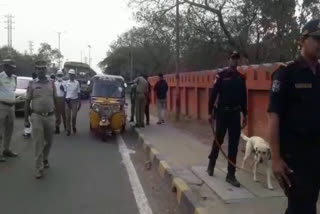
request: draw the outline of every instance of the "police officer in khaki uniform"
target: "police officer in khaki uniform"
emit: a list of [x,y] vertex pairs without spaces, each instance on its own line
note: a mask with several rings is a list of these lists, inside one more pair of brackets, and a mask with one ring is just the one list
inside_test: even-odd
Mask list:
[[8,59],[3,61],[3,72],[0,73],[0,162],[4,162],[6,161],[5,157],[17,157],[17,154],[10,150],[10,144],[14,126],[14,111],[15,97],[14,93],[16,86],[16,79],[13,73],[16,66],[12,60]]
[[136,84],[136,96],[135,103],[136,109],[135,107],[136,113],[136,126],[137,128],[144,127],[144,120],[145,108],[147,100],[146,101],[149,88],[148,87],[148,83],[146,79],[142,76],[138,76],[133,82],[133,84]]
[[[35,150],[36,172],[35,176],[38,180],[44,176],[43,169],[45,168],[49,168],[49,164],[48,159],[53,139],[54,130],[55,126],[55,119],[54,115],[56,104],[56,91],[55,87],[54,82],[46,77],[47,71],[46,61],[37,61],[36,64],[36,70],[38,74],[38,79],[34,81],[30,82],[27,93],[27,99],[25,107],[25,124],[30,125],[28,118],[28,114],[31,110],[31,119],[33,127],[33,135],[35,143]],[[31,109],[29,108],[31,103]]]

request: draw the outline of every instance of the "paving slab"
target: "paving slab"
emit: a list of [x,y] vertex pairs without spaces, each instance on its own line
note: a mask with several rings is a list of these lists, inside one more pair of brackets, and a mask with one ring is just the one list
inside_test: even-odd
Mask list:
[[226,173],[219,169],[215,168],[215,173],[213,177],[208,176],[207,172],[206,171],[206,167],[202,166],[194,166],[193,168],[192,166],[192,171],[198,176],[226,203],[237,203],[249,200],[255,198],[255,196],[243,186],[239,188],[234,187],[227,183],[226,183],[225,179],[226,177]]
[[[253,175],[247,173],[240,170],[238,170],[237,173],[237,178],[241,184],[242,185],[249,191],[255,195],[257,197],[265,198],[274,197],[283,197],[285,196],[283,192],[277,182],[273,179],[272,178],[272,183],[274,187],[274,190],[269,190],[266,183],[267,177],[259,174],[257,176],[259,182],[254,182],[253,179]],[[227,168],[222,168],[221,170],[225,173],[227,173]]]

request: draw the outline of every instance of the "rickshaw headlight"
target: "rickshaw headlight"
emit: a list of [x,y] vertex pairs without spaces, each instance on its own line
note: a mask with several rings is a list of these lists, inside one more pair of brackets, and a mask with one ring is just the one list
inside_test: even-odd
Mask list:
[[107,118],[104,117],[100,120],[104,123],[107,121]]
[[121,109],[121,105],[113,105],[112,107],[112,111],[115,112],[119,112]]
[[98,114],[100,111],[100,106],[98,104],[94,103],[93,105],[92,103],[92,107],[93,111],[97,112]]

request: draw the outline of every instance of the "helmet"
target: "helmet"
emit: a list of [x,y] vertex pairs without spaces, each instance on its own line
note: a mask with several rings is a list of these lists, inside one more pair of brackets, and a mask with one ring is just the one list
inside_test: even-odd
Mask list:
[[70,69],[68,72],[68,74],[74,74],[75,76],[76,73],[74,69]]
[[64,74],[62,70],[58,70],[56,74],[59,75],[63,75]]

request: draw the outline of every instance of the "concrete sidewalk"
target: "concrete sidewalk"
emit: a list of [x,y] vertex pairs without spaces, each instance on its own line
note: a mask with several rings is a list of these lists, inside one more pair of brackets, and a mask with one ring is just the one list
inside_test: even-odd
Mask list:
[[[225,182],[227,163],[223,156],[220,154],[217,164],[214,177],[209,177],[206,172],[206,168],[208,160],[207,156],[210,152],[211,146],[200,143],[196,136],[192,136],[191,132],[177,128],[170,122],[160,125],[156,125],[157,119],[151,116],[151,125],[137,130],[166,160],[173,169],[188,185],[196,197],[197,203],[206,209],[207,213],[217,213],[221,214],[232,213],[260,214],[279,213],[284,213],[286,206],[286,198],[273,178],[273,185],[276,190],[267,190],[266,177],[261,175],[257,176],[260,182],[254,183],[252,174],[238,170],[237,176],[242,185],[241,188],[234,188]],[[238,163],[241,163],[243,155],[241,151],[242,145],[240,146]],[[227,142],[222,146],[227,152]],[[246,166],[250,169],[250,163]],[[260,172],[265,172],[260,169]]]

